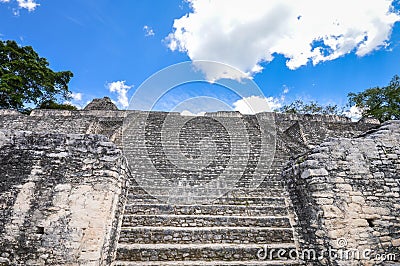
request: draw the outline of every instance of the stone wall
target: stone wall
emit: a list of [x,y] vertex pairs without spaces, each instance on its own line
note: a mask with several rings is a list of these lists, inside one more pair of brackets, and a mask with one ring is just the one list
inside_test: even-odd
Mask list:
[[[396,248],[398,236],[398,198],[390,199],[390,195],[399,195],[388,185],[374,186],[350,173],[354,163],[369,169],[368,178],[379,185],[380,175],[375,176],[375,171],[384,173],[385,182],[389,182],[388,169],[396,169],[391,175],[396,175],[399,168],[391,168],[398,150],[384,146],[389,155],[385,161],[380,148],[376,148],[380,157],[361,157],[355,150],[365,139],[350,139],[378,126],[377,122],[368,120],[354,123],[345,118],[334,116],[271,114],[263,113],[253,116],[232,112],[207,113],[205,117],[190,117],[183,128],[177,125],[184,118],[175,113],[105,110],[63,111],[57,110],[34,110],[29,116],[8,110],[0,110],[0,174],[0,202],[0,263],[14,265],[109,265],[114,258],[123,265],[130,261],[139,264],[144,261],[155,260],[153,265],[163,265],[158,261],[197,260],[210,260],[230,261],[232,265],[244,265],[244,260],[255,259],[259,245],[272,242],[278,247],[295,249],[298,239],[301,247],[328,247],[334,239],[333,227],[340,229],[354,223],[361,228],[374,227],[373,238],[368,238],[358,231],[347,236],[370,247],[378,238],[383,249],[389,245],[388,251]],[[236,121],[243,120],[248,134],[251,152],[244,176],[231,193],[207,205],[166,205],[151,197],[135,182],[135,172],[129,173],[120,150],[122,146],[122,128],[128,115],[135,117],[148,116],[148,144],[155,144],[142,151],[144,157],[161,153],[157,130],[165,126],[162,118],[168,115],[173,121],[172,126],[187,134],[182,143],[187,149],[196,151],[190,128],[198,128],[199,137],[216,130],[211,120],[224,121],[233,128]],[[260,173],[264,181],[257,190],[247,189],[247,178],[251,178],[258,161],[260,132],[269,130],[263,122],[266,117],[274,117],[273,133],[276,137],[276,150],[271,169],[264,167]],[[326,160],[330,158],[336,162],[348,149],[351,155],[343,160],[348,164],[337,163],[342,170],[336,174],[342,179],[329,177],[334,169],[329,168]],[[288,160],[304,154],[282,177],[282,168]],[[170,166],[154,164],[175,178],[181,173]],[[379,132],[385,132],[386,124],[383,129],[364,137],[372,139],[370,151],[378,141],[369,136],[381,136]],[[317,146],[329,137],[347,137],[340,140],[331,140],[332,145]],[[287,196],[284,185],[286,179],[290,180],[291,200]],[[345,218],[329,217],[339,209],[343,211]],[[137,172],[138,176],[146,177],[150,175],[145,167]],[[359,208],[360,218],[345,217]],[[228,147],[229,139],[218,136],[217,140]],[[381,216],[362,216],[364,212],[380,212]],[[386,199],[384,208],[372,200]],[[221,164],[217,164],[210,176],[217,175]],[[281,261],[282,265],[298,265],[294,261]],[[296,222],[296,234],[293,238],[292,220]],[[364,201],[370,209],[365,211],[361,205]],[[134,135],[139,126],[132,129],[132,137],[142,137]],[[334,199],[327,197],[331,191],[335,192]],[[315,184],[314,175],[322,180]],[[240,134],[239,130],[233,130],[233,136]],[[222,156],[230,154],[221,148]],[[353,193],[359,186],[362,193]],[[397,137],[393,132],[385,135]],[[138,153],[132,153],[137,160]],[[339,144],[341,150],[335,150]]]
[[21,131],[0,130],[0,265],[108,265],[112,258],[117,238],[116,231],[121,213],[124,197],[120,197],[123,190],[126,172],[120,150],[104,136],[96,135],[37,133]]
[[[296,223],[295,227],[302,250],[313,249],[317,254],[330,249],[337,252],[338,257],[330,256],[326,253],[323,259],[310,260],[313,265],[399,265],[400,257],[400,121],[392,121],[384,124],[378,129],[369,132],[356,138],[342,138],[330,139],[315,148],[309,153],[298,158],[289,164],[284,173],[296,218]],[[395,260],[398,264],[389,264]],[[359,259],[353,258],[359,255]]]
[[[75,111],[65,110],[45,110],[43,109],[33,110],[30,115],[24,115],[12,110],[0,110],[0,128],[4,129],[19,130],[24,130],[36,132],[44,132],[84,134],[101,134],[106,136],[118,146],[121,146],[121,130],[125,118],[130,114],[139,114],[144,115],[150,112],[136,111],[100,110],[79,110]],[[297,123],[302,129],[305,134],[304,137],[308,146],[314,146],[320,143],[328,137],[340,137],[344,136],[349,137],[355,136],[371,128],[379,125],[379,122],[372,120],[361,121],[357,123],[352,122],[347,118],[336,116],[312,115],[284,114],[274,113],[278,133],[283,133],[292,126]],[[243,117],[239,112],[218,112],[216,113],[207,113],[206,116],[211,117]],[[179,117],[180,113],[169,113],[169,115],[175,115]],[[285,140],[291,142],[294,139],[289,139],[285,138]],[[293,146],[290,142],[287,146]]]
[[30,115],[24,115],[15,111],[7,110],[0,110],[0,129],[5,129],[38,132],[47,132],[71,134],[99,134],[107,136],[112,141],[118,145],[119,141],[120,130],[123,123],[124,119],[128,112],[121,111],[99,110],[78,111],[60,110],[33,110]]

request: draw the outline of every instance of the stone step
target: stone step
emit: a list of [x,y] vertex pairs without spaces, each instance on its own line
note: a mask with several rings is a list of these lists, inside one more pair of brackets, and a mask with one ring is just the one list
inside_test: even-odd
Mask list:
[[202,260],[194,261],[190,261],[184,260],[186,261],[142,261],[138,262],[120,261],[116,261],[112,263],[112,266],[161,266],[159,265],[166,266],[298,266],[302,265],[296,260],[281,260],[265,261],[261,260],[257,261],[258,260],[248,261],[200,261]]
[[[204,136],[197,135],[197,133],[201,133],[203,131],[193,131],[189,133],[191,134],[182,135],[177,139],[173,139],[169,140],[162,136],[160,132],[149,132],[144,142],[142,148],[150,147],[158,145],[162,143],[166,148],[175,149],[177,144],[182,144],[187,145],[189,143],[193,144],[197,144],[204,139]],[[236,147],[244,146],[248,146],[252,145],[255,149],[260,148],[261,144],[261,140],[259,137],[260,132],[242,132],[244,133],[236,134],[225,135],[215,136],[210,136],[209,141],[217,144],[221,147],[230,147],[234,143]],[[137,131],[130,131],[129,134],[139,134],[143,132]],[[132,141],[127,140],[128,143]]]
[[[235,184],[235,180],[231,181],[228,181],[233,184],[234,184],[234,186],[229,188],[228,192],[229,191],[241,190],[246,192],[260,190],[264,191],[268,188],[270,190],[279,190],[281,191],[285,189],[285,185],[284,180],[276,179],[277,180],[273,182],[269,182],[263,181],[259,182],[256,187],[240,187],[236,185]],[[138,183],[134,180],[128,180],[131,184],[132,189],[141,187],[146,188],[162,188],[162,186],[160,186],[158,181],[160,181],[158,177],[157,177],[150,179],[149,183],[144,184]],[[182,178],[180,182],[178,181],[172,181],[173,179],[170,180],[170,186],[181,183],[182,184],[187,181],[183,179]],[[242,179],[248,179],[252,178],[252,176],[248,175],[247,175]],[[259,181],[258,179],[254,178],[254,179],[246,181],[244,181],[248,183],[255,180]],[[167,178],[163,178],[164,181]],[[139,182],[144,180],[140,180],[137,182]],[[148,184],[152,184],[149,187]],[[212,189],[214,188],[209,188]]]
[[[143,165],[147,165],[147,169],[136,169],[139,173],[139,177],[143,176],[147,176],[152,177],[152,180],[155,186],[163,186],[169,182],[173,182],[178,183],[178,181],[182,182],[189,181],[200,181],[204,180],[208,182],[211,180],[216,180],[221,177],[221,173],[228,174],[233,178],[230,180],[225,180],[231,183],[239,183],[243,185],[249,185],[252,181],[253,177],[258,177],[259,175],[253,173],[254,169],[249,169],[245,171],[246,165],[236,165],[237,168],[228,170],[230,172],[225,172],[219,168],[213,169],[208,169],[207,172],[202,172],[204,173],[194,171],[190,172],[179,171],[177,172],[169,166],[164,166],[160,167],[157,165],[157,170],[151,169],[148,165],[143,163]],[[267,175],[266,178],[272,176],[273,172],[266,171],[263,175]],[[266,184],[271,185],[275,184],[266,182]],[[157,177],[154,176],[157,172]],[[162,175],[163,177],[159,176]]]
[[[231,188],[227,188],[224,190],[228,191],[235,190],[239,190],[250,191],[258,189],[263,189],[265,194],[270,193],[278,192],[283,192],[285,189],[283,185],[271,184],[265,183],[257,184],[257,187],[255,187],[253,182],[247,181],[242,181],[238,180],[240,181],[232,182]],[[174,187],[179,188],[178,182],[174,183],[166,179],[162,179],[160,180],[150,180],[151,184],[146,184],[146,186],[143,186],[143,189],[148,189],[152,191],[158,190],[161,191],[165,191],[165,188],[169,188]],[[182,186],[186,183],[191,187],[195,187],[203,188],[207,186],[210,181],[215,180],[214,178],[210,178],[204,177],[204,179],[187,182],[186,180],[181,182]],[[207,190],[212,190],[214,188],[210,188]]]
[[[178,145],[184,145],[190,143],[199,143],[190,147],[186,146],[183,151],[197,150],[201,147],[199,144],[202,138],[192,137],[186,140],[180,140],[179,142],[175,140],[171,141],[160,139],[160,135],[152,135],[153,138],[157,137],[158,141],[154,140],[148,142],[146,141],[139,143],[138,145],[137,140],[131,140],[133,141],[126,140],[125,144],[128,144],[128,147],[133,147],[137,151],[145,152],[147,153],[150,149],[150,155],[151,154],[163,155],[162,151],[171,151],[182,152]],[[232,136],[232,138],[224,140],[220,139],[211,139],[210,142],[214,142],[219,148],[223,148],[228,149],[233,146],[238,148],[234,154],[237,155],[242,154],[246,154],[249,152],[254,155],[259,153],[261,146],[258,144],[252,143],[251,141],[247,142],[248,140],[245,135],[239,135],[237,136]],[[233,154],[224,153],[218,149],[216,154],[229,156]],[[162,150],[156,149],[158,150],[151,151],[154,148],[162,145]],[[274,150],[268,151],[267,149],[266,153],[272,154]],[[134,149],[128,149],[127,152],[132,152]],[[238,149],[242,148],[243,150]]]
[[[262,185],[267,186],[281,188],[285,186],[285,181],[278,179],[274,176],[272,176],[268,173],[269,174],[265,174],[264,180],[261,183]],[[247,180],[248,182],[254,179],[254,175],[250,173],[246,173],[246,175],[239,178],[236,177],[236,179],[232,181],[238,180],[245,181]],[[152,181],[154,181],[154,186],[158,186],[156,181],[162,180],[169,179],[165,177],[154,177],[154,172],[152,176]],[[136,181],[134,177],[129,180],[133,184],[131,185],[136,184]],[[183,178],[177,178],[177,180],[181,180],[182,183],[184,180]],[[174,179],[170,179],[171,183]],[[259,179],[257,174],[256,178],[257,177]],[[255,189],[257,188],[253,188],[251,189]]]
[[192,227],[196,226],[200,228],[203,227],[226,226],[237,226],[242,227],[246,226],[253,227],[280,227],[291,228],[289,217],[281,216],[283,217],[266,216],[262,217],[254,216],[253,217],[247,216],[230,216],[208,215],[123,215],[122,227],[149,226],[164,226],[187,227]]
[[287,208],[284,206],[254,206],[232,205],[180,205],[158,204],[130,204],[128,203],[125,207],[125,214],[148,215],[158,215],[162,214],[179,215],[218,215],[231,216],[235,215],[246,216],[287,216]]
[[[251,262],[258,261],[263,262],[289,260],[296,259],[296,246],[292,243],[284,243],[267,245],[241,244],[123,244],[119,243],[117,250],[116,260],[121,261],[140,262],[144,261],[148,262],[153,261],[162,262],[159,266],[168,261],[200,261],[209,262],[222,261],[229,262],[246,261]],[[266,251],[267,257],[264,257]]]
[[[207,130],[209,134],[209,137],[214,139],[213,141],[224,143],[230,143],[230,141],[244,142],[243,139],[248,140],[253,144],[257,144],[260,139],[260,132],[252,130],[242,131],[241,128],[237,128],[238,133],[232,132],[229,134],[218,134],[218,132],[210,130]],[[200,130],[190,129],[190,131],[184,134],[180,134],[179,138],[179,142],[198,141],[202,140],[205,136],[200,133],[204,133],[204,130]],[[153,129],[154,130],[146,130],[147,132],[145,133],[148,140],[152,142],[156,142],[160,140],[162,134],[158,129],[157,131]],[[139,130],[129,130],[129,134],[136,134],[144,132]],[[168,143],[171,143],[176,140],[168,140],[164,139],[162,140]]]
[[261,244],[282,243],[293,242],[293,230],[290,228],[243,227],[159,227],[147,226],[149,227],[123,227],[120,232],[119,243],[140,244],[181,244],[185,243],[190,244],[221,244],[225,243],[246,244],[250,243]]
[[[271,197],[282,196],[286,192],[283,184],[276,183],[272,184],[263,183],[262,186],[255,188],[241,188],[235,187],[227,190],[226,197],[238,197],[242,196],[251,197],[267,197],[265,196]],[[129,193],[134,194],[148,194],[147,190],[148,191],[158,191],[163,192],[161,191],[169,192],[165,188],[165,186],[154,186],[150,187],[135,185],[131,184],[129,189]]]
[[[212,202],[213,205],[217,205],[221,204],[228,205],[236,205],[255,206],[253,205],[262,206],[285,206],[285,198],[281,197],[246,197],[244,195],[236,197],[223,197],[216,199]],[[128,193],[128,202],[132,204],[133,203],[142,203],[153,204],[160,203],[160,200],[166,200],[167,198],[166,196],[160,195],[136,194]],[[193,197],[196,202],[203,202],[207,200],[207,197],[203,196]]]
[[[263,197],[271,198],[275,198],[282,197],[286,195],[286,191],[282,189],[278,190],[271,190],[265,187],[264,191],[250,191],[236,190],[230,191],[226,194],[219,197],[220,198],[242,198],[246,197],[253,198],[265,198]],[[145,190],[141,188],[139,189],[129,191],[129,195],[136,195],[139,197],[142,195],[147,195],[152,192],[152,196],[157,198],[157,199],[165,202],[168,198],[168,190],[164,189],[158,188],[157,189],[152,188]],[[218,198],[212,200],[217,202]]]

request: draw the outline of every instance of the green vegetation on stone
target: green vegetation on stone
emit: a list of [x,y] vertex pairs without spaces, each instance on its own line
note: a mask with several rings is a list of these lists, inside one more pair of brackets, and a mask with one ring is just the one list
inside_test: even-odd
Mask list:
[[301,100],[297,100],[288,105],[285,105],[277,110],[278,112],[296,114],[311,114],[332,115],[343,115],[344,109],[345,108],[341,108],[337,105],[321,105],[317,102],[313,101],[306,103]]
[[[400,77],[396,74],[387,86],[371,88],[359,93],[349,93],[348,96],[349,104],[347,107],[355,106],[362,111],[362,117],[373,118],[377,119],[381,122],[389,120],[400,120]],[[284,113],[301,114],[312,114],[333,115],[346,116],[346,107],[340,107],[337,105],[322,105],[314,101],[307,103],[300,100],[295,101],[276,110],[276,111]]]
[[42,103],[38,108],[41,109],[54,109],[71,110],[77,110],[77,107],[74,106],[70,104],[61,104],[50,100]]

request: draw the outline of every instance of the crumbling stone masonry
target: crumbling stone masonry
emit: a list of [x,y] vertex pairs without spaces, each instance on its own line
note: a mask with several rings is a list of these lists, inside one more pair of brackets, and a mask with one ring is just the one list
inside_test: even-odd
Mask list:
[[[320,262],[324,265],[395,265],[389,263],[396,261],[400,266],[400,126],[400,121],[392,121],[384,124],[379,128],[368,132],[356,138],[343,138],[329,139],[308,153],[291,162],[285,170],[284,174],[293,208],[297,216],[295,228],[298,233],[300,249],[313,249],[318,251],[342,248],[346,251],[359,250],[360,260],[336,259],[328,256]],[[370,259],[361,259],[364,251],[370,251]],[[387,259],[379,260],[382,256]]]
[[11,265],[104,265],[111,261],[117,235],[115,230],[120,213],[123,197],[120,197],[124,186],[124,178],[126,174],[120,151],[106,137],[99,135],[36,133],[25,131],[0,130],[0,237],[0,264]]
[[[83,111],[34,110],[29,116],[10,110],[0,110],[0,265],[384,265],[372,260],[359,260],[343,261],[327,257],[311,261],[289,256],[289,252],[335,247],[339,240],[346,240],[348,248],[370,249],[376,253],[397,253],[397,260],[385,261],[386,265],[399,264],[399,170],[399,140],[400,122],[388,122],[381,126],[373,120],[365,120],[355,123],[337,116],[325,116],[270,114],[245,115],[235,112],[210,113],[203,117],[182,118],[179,113],[119,111],[107,99],[97,101]],[[232,127],[235,139],[243,138],[235,127],[238,121],[244,124],[249,140],[249,160],[242,165],[247,169],[230,192],[207,204],[167,204],[154,195],[150,195],[136,182],[138,178],[151,174],[147,168],[131,171],[122,152],[122,133],[125,119],[129,116],[135,117],[148,116],[147,123],[133,126],[131,142],[135,142],[135,130],[142,128],[146,133],[145,146],[131,154],[140,167],[140,160],[150,158],[161,175],[170,179],[196,176],[197,172],[177,169],[166,160],[162,149],[171,147],[161,142],[160,131],[167,115],[171,121],[187,121],[181,130],[180,146],[187,154],[195,155],[204,136],[213,139],[217,146],[215,163],[206,168],[208,177],[218,176],[229,158],[230,137],[217,121],[224,121]],[[260,132],[264,129],[260,123],[267,117],[274,117],[276,133],[276,152],[271,167],[254,173],[255,166],[265,163],[260,158]],[[255,173],[263,177],[263,181],[257,189],[248,186],[249,178]],[[264,254],[265,247],[286,250],[285,254]],[[159,179],[149,186],[160,188],[165,180]]]

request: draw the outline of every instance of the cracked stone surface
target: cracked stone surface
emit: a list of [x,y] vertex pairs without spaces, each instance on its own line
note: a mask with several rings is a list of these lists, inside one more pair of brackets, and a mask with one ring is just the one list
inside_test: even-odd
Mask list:
[[[259,187],[249,190],[249,180],[257,164],[268,165],[259,158],[261,151],[257,141],[262,127],[253,122],[257,116],[245,116],[235,112],[207,113],[204,118],[195,118],[183,128],[179,145],[187,158],[200,158],[203,144],[215,149],[215,153],[207,154],[208,158],[219,157],[215,164],[207,166],[204,174],[196,169],[176,169],[162,152],[157,130],[164,114],[159,112],[119,111],[110,106],[98,105],[82,111],[35,110],[28,116],[9,110],[0,110],[0,265],[291,265],[307,265],[304,261],[291,259],[287,256],[281,259],[274,254],[271,261],[261,261],[256,257],[261,247],[266,244],[273,248],[284,248],[287,252],[309,248],[333,248],[338,239],[346,238],[349,247],[369,248],[375,252],[399,252],[400,241],[399,164],[399,122],[389,122],[379,126],[374,120],[366,119],[357,123],[335,116],[318,116],[273,114],[276,127],[276,151],[270,168],[260,171],[263,181]],[[249,141],[250,158],[245,164],[246,170],[233,189],[223,196],[207,204],[170,204],[160,201],[160,195],[150,195],[135,182],[135,175],[147,176],[148,168],[131,172],[123,155],[122,131],[127,115],[149,115],[153,122],[146,140],[155,168],[168,179],[189,178],[193,184],[204,182],[219,175],[229,160],[230,138],[239,134],[226,134],[212,119],[229,120],[234,128],[235,121],[245,121]],[[335,259],[308,262],[308,265],[373,265],[374,261],[340,262]],[[152,186],[162,188],[164,180],[157,180]],[[171,114],[172,121],[180,119],[178,114]],[[189,129],[197,127],[198,131],[194,135]],[[218,138],[218,130],[224,133]]]
[[[357,138],[341,138],[331,139],[323,143],[305,155],[291,162],[285,170],[284,175],[288,183],[289,194],[297,216],[296,230],[299,236],[299,242],[302,248],[329,249],[337,249],[339,239],[346,239],[346,249],[371,250],[371,259],[356,261],[336,260],[332,259],[325,262],[340,265],[373,265],[384,262],[374,259],[376,254],[380,255],[395,254],[397,263],[400,261],[400,164],[400,121],[390,121],[382,125],[379,129],[373,130]],[[392,265],[387,261],[387,265]]]
[[0,136],[7,140],[0,149],[0,184],[0,237],[0,255],[4,264],[17,265],[62,265],[71,263],[88,265],[110,260],[110,249],[115,243],[115,219],[118,215],[118,208],[121,208],[119,196],[122,190],[124,171],[121,165],[121,155],[119,150],[102,135],[69,135],[49,133],[35,133],[27,131],[0,130]]

